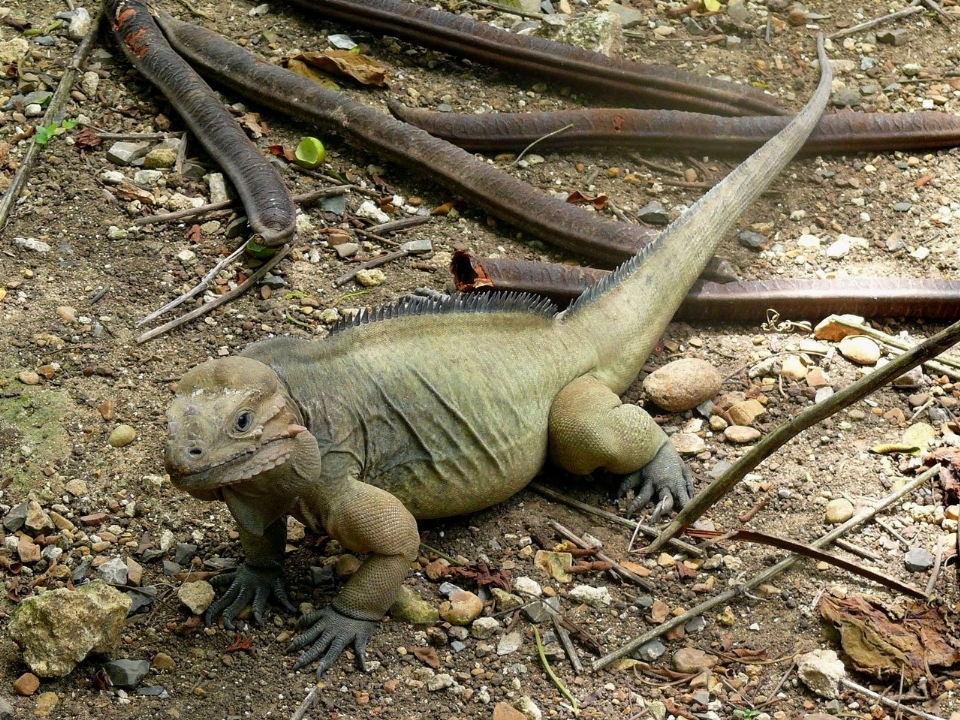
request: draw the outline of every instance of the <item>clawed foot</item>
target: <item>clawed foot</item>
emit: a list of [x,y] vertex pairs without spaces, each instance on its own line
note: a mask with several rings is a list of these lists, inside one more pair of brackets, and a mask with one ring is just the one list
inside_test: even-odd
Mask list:
[[657,522],[661,516],[668,513],[674,508],[681,509],[689,502],[693,492],[693,476],[690,470],[679,456],[672,444],[668,441],[662,445],[656,456],[641,469],[625,476],[619,487],[618,497],[623,497],[630,489],[636,489],[636,494],[627,511],[627,518],[645,505],[656,495],[658,502],[651,518],[651,523]]
[[367,672],[366,644],[380,622],[372,620],[363,620],[352,618],[338,611],[331,606],[327,606],[304,617],[301,621],[301,627],[309,626],[307,630],[294,638],[287,650],[294,651],[309,646],[309,649],[298,657],[293,669],[297,670],[320,658],[317,673],[318,677],[333,665],[344,649],[352,644],[362,671]]
[[234,630],[233,621],[236,617],[247,605],[252,603],[254,619],[257,625],[263,626],[263,616],[268,600],[273,596],[288,612],[296,612],[286,593],[283,570],[279,568],[268,568],[252,567],[245,564],[239,567],[237,571],[215,577],[211,582],[215,587],[227,587],[226,592],[204,613],[204,624],[209,627],[212,621],[222,615],[224,626],[227,630]]

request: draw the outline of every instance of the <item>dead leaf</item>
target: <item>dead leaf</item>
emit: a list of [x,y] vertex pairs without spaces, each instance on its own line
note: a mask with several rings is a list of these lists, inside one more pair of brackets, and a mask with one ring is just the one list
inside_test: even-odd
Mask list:
[[603,194],[595,196],[589,196],[576,189],[567,197],[566,202],[573,204],[592,204],[597,211],[603,210],[609,199],[607,195]]
[[149,192],[131,183],[130,181],[124,180],[116,187],[116,194],[121,198],[127,200],[138,200],[149,205],[154,205],[156,201],[153,195]]
[[82,150],[96,148],[102,144],[102,140],[97,132],[90,127],[85,127],[74,137],[75,147]]
[[437,207],[432,210],[430,214],[434,216],[444,216],[448,214],[453,209],[457,202],[458,201],[449,201]]
[[932,696],[939,695],[939,686],[930,670],[930,666],[950,666],[960,661],[960,652],[952,647],[945,622],[938,611],[924,602],[910,601],[904,608],[898,607],[898,618],[892,619],[879,604],[863,596],[855,595],[841,600],[825,594],[820,603],[820,610],[824,620],[838,632],[841,646],[855,668],[880,679],[895,680],[902,675],[910,685],[926,676]]
[[254,139],[258,139],[267,133],[266,126],[260,120],[258,113],[249,112],[242,115],[238,120],[243,128],[247,129]]
[[498,586],[507,592],[511,592],[511,585],[507,571],[493,569],[486,563],[481,561],[464,566],[451,566],[444,569],[443,576],[458,576],[474,580],[478,587]]
[[946,504],[950,505],[960,503],[960,448],[946,447],[934,450],[923,457],[924,464],[929,467],[937,463],[941,464],[940,479],[946,499]]
[[329,49],[322,52],[310,52],[302,53],[294,57],[291,61],[299,61],[320,69],[334,76],[351,78],[363,85],[382,87],[386,85],[386,68],[374,60],[359,53],[343,50]]
[[268,151],[274,155],[283,157],[290,162],[295,162],[296,159],[294,151],[279,144],[276,144],[268,146]]
[[422,662],[434,670],[439,669],[440,665],[439,655],[434,647],[414,647],[407,650]]
[[226,653],[231,653],[243,651],[251,655],[255,655],[255,651],[252,647],[252,638],[245,638],[241,633],[236,633],[234,642],[223,651]]
[[318,68],[301,60],[290,58],[284,64],[287,69],[303,77],[331,90],[340,90],[339,86],[328,73],[323,72]]

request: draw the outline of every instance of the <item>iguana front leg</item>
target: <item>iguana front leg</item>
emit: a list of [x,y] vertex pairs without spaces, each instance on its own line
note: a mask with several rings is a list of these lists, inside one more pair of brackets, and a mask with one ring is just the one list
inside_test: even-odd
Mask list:
[[355,480],[348,480],[333,493],[325,493],[319,500],[321,520],[326,531],[347,549],[369,555],[333,602],[328,606],[305,617],[302,622],[311,627],[294,639],[291,646],[294,650],[310,646],[297,660],[294,669],[299,669],[319,658],[318,676],[328,669],[347,646],[353,644],[361,669],[366,670],[366,643],[392,603],[418,552],[419,536],[415,519],[396,497],[386,491]]
[[272,595],[287,611],[296,612],[286,593],[284,581],[283,558],[286,536],[285,516],[271,523],[262,534],[250,533],[241,524],[238,528],[245,555],[245,562],[234,572],[221,575],[213,579],[213,585],[227,588],[226,592],[204,613],[204,623],[209,626],[213,619],[221,615],[227,630],[234,630],[232,620],[252,601],[254,620],[259,625],[263,624],[263,614],[268,600]]
[[620,493],[637,486],[637,494],[629,509],[630,514],[645,504],[656,494],[663,510],[667,511],[675,505],[680,509],[688,502],[693,492],[692,475],[662,430],[645,411],[637,406],[623,403],[613,391],[592,377],[582,377],[570,383],[558,394],[551,407],[549,422],[550,456],[554,463],[575,474],[587,474],[599,468],[627,476],[621,484]]

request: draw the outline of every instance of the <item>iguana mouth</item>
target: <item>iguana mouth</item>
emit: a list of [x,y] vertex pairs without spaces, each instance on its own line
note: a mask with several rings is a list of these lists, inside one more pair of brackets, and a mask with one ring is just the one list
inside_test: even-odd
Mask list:
[[243,482],[282,465],[290,458],[296,446],[293,437],[280,437],[245,451],[223,462],[186,473],[179,473],[174,470],[169,470],[173,486],[186,491],[195,490],[210,490]]

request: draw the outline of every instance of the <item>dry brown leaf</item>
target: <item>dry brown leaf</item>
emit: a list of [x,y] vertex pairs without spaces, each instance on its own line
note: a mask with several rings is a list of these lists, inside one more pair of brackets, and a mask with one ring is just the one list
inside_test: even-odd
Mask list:
[[414,647],[408,649],[415,657],[428,666],[435,670],[440,668],[440,662],[438,654],[434,647]]
[[124,179],[116,188],[116,194],[121,198],[127,200],[138,200],[146,204],[151,205],[155,204],[156,200],[152,194],[128,181]]
[[301,76],[331,90],[340,90],[339,86],[329,74],[310,64],[300,59],[294,58],[289,58],[284,63],[285,67],[296,74]]
[[386,68],[379,63],[361,54],[344,50],[329,49],[322,52],[308,52],[299,54],[291,60],[299,61],[318,68],[335,76],[350,78],[364,85],[382,87],[386,85]]
[[566,202],[573,204],[592,204],[597,211],[603,210],[609,199],[607,195],[602,194],[594,196],[587,195],[576,189],[567,197]]
[[853,666],[860,671],[882,679],[897,679],[902,674],[908,683],[913,684],[922,677],[927,677],[933,694],[937,685],[929,668],[933,666],[951,666],[960,661],[960,652],[952,647],[943,618],[936,609],[923,602],[911,600],[899,614],[903,616],[893,619],[877,603],[857,594],[841,600],[825,594],[819,606],[823,617],[838,633],[841,646]]

